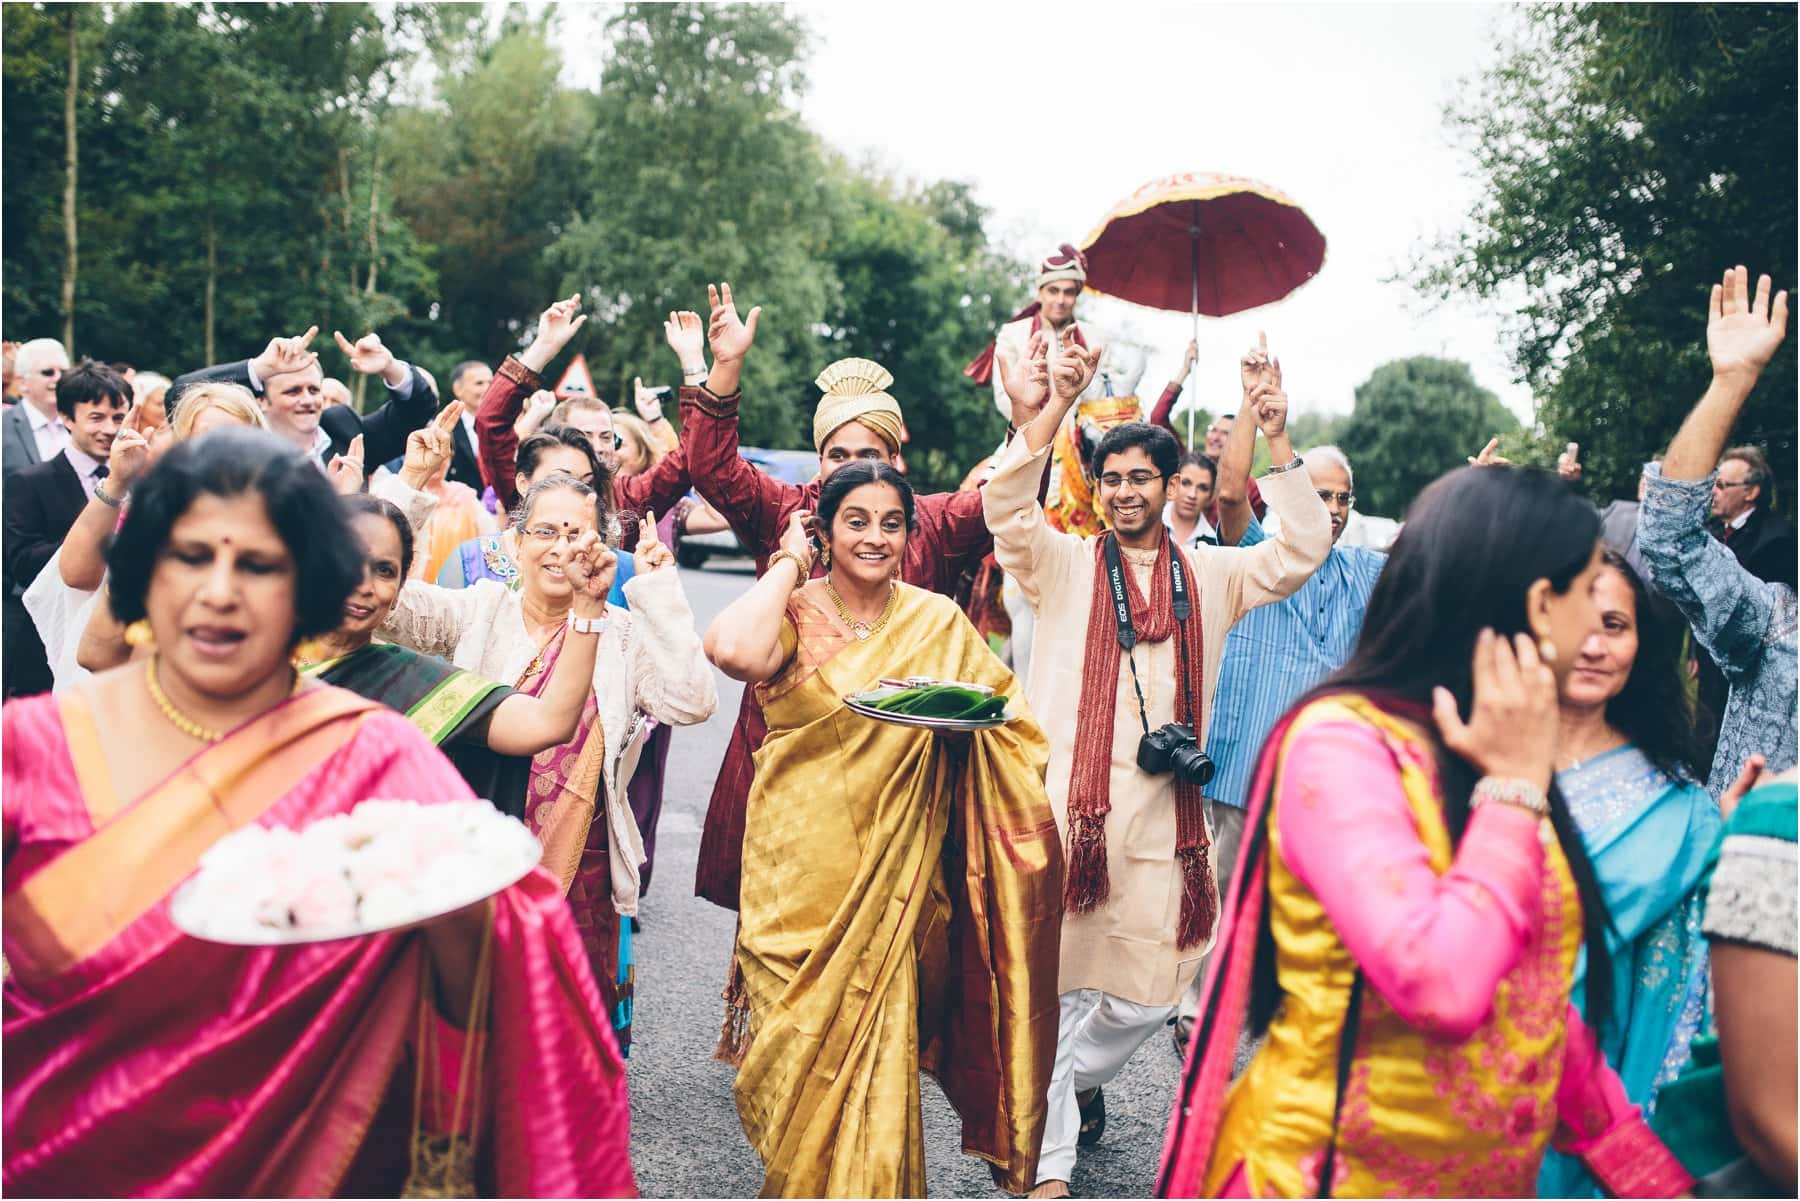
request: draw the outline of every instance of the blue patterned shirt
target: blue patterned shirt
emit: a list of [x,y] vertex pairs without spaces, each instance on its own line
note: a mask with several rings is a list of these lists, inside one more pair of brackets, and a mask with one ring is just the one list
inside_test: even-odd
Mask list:
[[[1205,791],[1208,798],[1244,809],[1265,738],[1296,699],[1346,662],[1356,643],[1371,593],[1387,556],[1367,548],[1334,546],[1319,569],[1292,596],[1251,610],[1231,630],[1225,643],[1207,738],[1207,752],[1216,765],[1216,775]],[[1248,547],[1266,539],[1261,523],[1253,519],[1238,545]]]
[[1783,771],[1797,763],[1796,726],[1800,687],[1796,649],[1797,607],[1794,589],[1760,580],[1739,564],[1729,548],[1706,532],[1714,477],[1690,482],[1663,478],[1659,464],[1650,464],[1645,471],[1646,487],[1639,518],[1639,544],[1657,590],[1678,607],[1698,642],[1718,665],[1730,688],[1707,788],[1716,799],[1736,776],[1751,753],[1765,754],[1769,772]]

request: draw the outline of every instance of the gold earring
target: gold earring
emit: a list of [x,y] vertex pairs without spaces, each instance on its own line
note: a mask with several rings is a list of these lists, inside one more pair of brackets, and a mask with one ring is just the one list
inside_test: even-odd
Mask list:
[[829,570],[831,565],[831,554],[829,546],[822,546],[820,553],[820,561],[824,568]]
[[1555,644],[1548,638],[1541,638],[1538,643],[1538,651],[1541,659],[1545,664],[1555,663],[1557,656],[1557,650]]
[[140,619],[129,624],[126,628],[124,634],[126,644],[134,649],[154,645],[154,635],[151,627],[147,620]]

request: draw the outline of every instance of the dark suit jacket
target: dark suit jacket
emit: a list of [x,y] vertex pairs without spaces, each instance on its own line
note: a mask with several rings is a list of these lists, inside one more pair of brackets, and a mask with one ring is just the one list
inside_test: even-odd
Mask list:
[[0,421],[0,471],[9,476],[15,472],[41,461],[26,409],[27,402],[21,400],[7,407]]
[[[364,462],[368,469],[404,454],[408,434],[426,424],[438,412],[438,397],[422,372],[409,365],[411,389],[390,390],[389,399],[377,410],[365,416],[342,404],[325,409],[320,424],[332,441],[325,460],[345,452],[353,438],[360,434],[364,437]],[[226,382],[252,388],[248,359],[184,374],[171,383],[166,404],[171,414],[179,402],[180,393],[202,382]]]
[[474,490],[478,495],[483,492],[487,485],[482,475],[476,450],[463,423],[458,421],[453,431],[453,458],[447,477],[449,481],[465,484]]
[[1797,543],[1794,527],[1784,518],[1760,504],[1750,514],[1743,527],[1724,539],[1723,523],[1714,522],[1712,532],[1730,548],[1741,565],[1761,580],[1795,587]]
[[22,600],[22,594],[50,560],[88,501],[75,468],[65,455],[60,454],[48,462],[38,463],[4,475],[3,530],[0,534],[0,564],[4,578],[4,693],[9,696],[49,691],[52,681],[44,648]]

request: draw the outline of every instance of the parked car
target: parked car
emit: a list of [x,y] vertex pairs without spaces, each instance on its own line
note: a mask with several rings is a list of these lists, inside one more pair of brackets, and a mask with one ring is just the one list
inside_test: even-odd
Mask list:
[[[805,451],[740,447],[740,456],[765,473],[787,483],[804,486],[818,475],[818,455]],[[754,551],[744,545],[735,532],[728,529],[713,533],[681,536],[678,540],[675,550],[677,561],[682,567],[699,568],[711,557],[754,557]]]

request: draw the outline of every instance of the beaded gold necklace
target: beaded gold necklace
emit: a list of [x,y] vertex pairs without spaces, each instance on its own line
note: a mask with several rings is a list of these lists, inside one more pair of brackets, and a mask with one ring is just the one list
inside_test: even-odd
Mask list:
[[[224,733],[202,725],[177,708],[160,686],[158,675],[159,656],[152,656],[146,665],[145,682],[152,700],[166,719],[180,731],[197,740],[208,743],[217,743],[223,739]],[[299,693],[303,683],[303,678],[297,670],[290,696]]]

